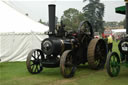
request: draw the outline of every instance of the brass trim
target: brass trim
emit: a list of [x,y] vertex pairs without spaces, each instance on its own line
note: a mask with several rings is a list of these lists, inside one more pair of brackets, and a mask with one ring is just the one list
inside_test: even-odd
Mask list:
[[74,46],[72,41],[71,39],[71,44],[73,50]]
[[61,38],[60,42],[61,40],[61,45],[62,49],[61,50],[61,54],[63,52],[65,48],[64,42]]

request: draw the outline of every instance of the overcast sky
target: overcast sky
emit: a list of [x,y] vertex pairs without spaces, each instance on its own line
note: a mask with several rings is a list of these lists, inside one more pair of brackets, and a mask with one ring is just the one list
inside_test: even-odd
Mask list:
[[[82,8],[89,2],[83,2],[83,0],[13,0],[9,1],[9,4],[15,8],[19,11],[23,13],[23,14],[28,13],[31,18],[37,21],[39,21],[39,19],[43,19],[41,20],[47,22],[48,20],[48,4],[56,4],[56,15],[60,20],[60,18],[63,14],[63,11],[68,9],[71,8],[75,8],[82,12]],[[126,4],[125,3],[124,0],[101,0],[102,4],[103,2],[105,6],[105,11],[104,20],[107,21],[120,21],[124,19],[126,17],[123,15],[115,13],[115,7],[121,6]]]

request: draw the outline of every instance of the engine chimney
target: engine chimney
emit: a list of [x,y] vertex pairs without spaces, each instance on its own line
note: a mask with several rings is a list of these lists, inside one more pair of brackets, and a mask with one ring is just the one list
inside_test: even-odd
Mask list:
[[56,5],[52,4],[50,4],[49,7],[49,36],[51,36],[55,35],[55,9]]

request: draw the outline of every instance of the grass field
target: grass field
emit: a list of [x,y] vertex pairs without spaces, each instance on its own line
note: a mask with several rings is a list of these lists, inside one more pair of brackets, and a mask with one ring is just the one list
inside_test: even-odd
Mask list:
[[[88,66],[82,66],[78,67],[78,68],[74,77],[72,78],[66,79],[62,77],[60,73],[60,69],[58,68],[44,68],[44,70],[39,74],[34,75],[29,73],[26,68],[26,63],[24,62],[6,62],[4,63],[0,63],[0,85],[128,85],[128,68],[124,67],[121,67],[121,71],[118,77],[112,78],[107,75],[106,69],[97,71],[89,69]],[[117,43],[114,42],[114,46],[113,51],[119,52],[117,48]]]

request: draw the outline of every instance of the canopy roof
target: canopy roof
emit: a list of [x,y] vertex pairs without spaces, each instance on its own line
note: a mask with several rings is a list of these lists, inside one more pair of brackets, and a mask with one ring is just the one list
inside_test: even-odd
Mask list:
[[112,33],[122,33],[122,32],[126,33],[126,29],[114,29],[113,28]]
[[115,7],[116,13],[125,14],[125,6],[121,6],[116,8]]
[[48,29],[48,26],[43,25],[29,18],[28,16],[24,15],[17,11],[13,8],[6,4],[6,2],[0,1],[0,33],[9,32],[43,32],[48,31],[49,27]]

